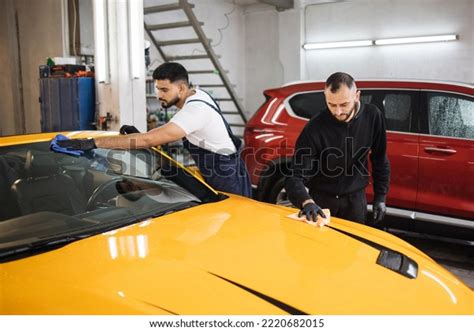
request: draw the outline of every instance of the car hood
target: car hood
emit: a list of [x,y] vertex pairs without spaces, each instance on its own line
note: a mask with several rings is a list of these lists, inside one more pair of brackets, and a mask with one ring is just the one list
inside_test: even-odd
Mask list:
[[[202,205],[77,241],[58,249],[33,256],[0,264],[2,286],[0,308],[1,314],[473,314],[473,294],[464,284],[415,248],[389,234],[350,222],[333,218],[329,227],[318,228],[289,218],[296,210],[266,204],[235,196],[223,201]],[[382,246],[411,257],[418,265],[418,277],[411,279],[375,263]]]

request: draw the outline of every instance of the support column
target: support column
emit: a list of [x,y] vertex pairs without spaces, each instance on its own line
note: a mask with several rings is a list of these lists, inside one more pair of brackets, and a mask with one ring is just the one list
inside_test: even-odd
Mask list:
[[145,82],[146,76],[144,55],[143,0],[93,0],[94,20],[96,88],[97,109],[99,116],[103,117],[110,113],[111,119],[107,126],[107,130],[118,130],[124,124],[136,126],[142,132],[146,132],[146,99]]

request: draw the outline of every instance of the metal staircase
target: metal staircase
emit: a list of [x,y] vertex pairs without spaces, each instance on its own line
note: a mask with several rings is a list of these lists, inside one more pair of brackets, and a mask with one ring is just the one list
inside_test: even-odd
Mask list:
[[[215,53],[211,45],[211,40],[207,38],[202,28],[203,23],[198,21],[193,11],[194,5],[185,0],[180,0],[176,3],[149,6],[144,8],[145,30],[150,40],[165,62],[174,61],[182,63],[188,70],[193,85],[210,93],[219,103],[223,113],[236,135],[242,137],[243,128],[245,127],[246,119],[243,108],[234,88],[229,79],[219,60],[220,56]],[[190,48],[194,48],[190,54],[176,55],[185,49],[188,53]],[[165,22],[171,18],[176,21]],[[190,35],[184,39],[183,35]],[[164,39],[169,36],[173,39]]]

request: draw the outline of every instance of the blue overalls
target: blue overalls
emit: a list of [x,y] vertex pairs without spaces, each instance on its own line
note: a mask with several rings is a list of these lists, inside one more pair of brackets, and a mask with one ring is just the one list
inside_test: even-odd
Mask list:
[[224,123],[230,138],[235,146],[236,152],[230,155],[224,155],[212,152],[190,143],[187,139],[183,138],[183,142],[184,148],[188,150],[206,182],[212,187],[217,190],[236,194],[248,197],[252,197],[252,192],[250,178],[244,162],[240,157],[240,153],[242,145],[241,140],[234,135],[231,130],[229,125],[223,116],[220,108],[213,98],[209,95],[216,105],[213,105],[203,100],[191,100],[187,103],[194,102],[203,102],[217,112],[221,117]]

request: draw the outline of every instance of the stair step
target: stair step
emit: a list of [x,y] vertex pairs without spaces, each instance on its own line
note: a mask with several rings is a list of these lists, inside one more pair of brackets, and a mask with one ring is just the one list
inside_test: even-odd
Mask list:
[[[162,24],[148,25],[147,24],[146,29],[152,31],[161,30],[178,28],[192,26],[192,23],[188,21],[182,21],[180,22],[170,23]],[[201,26],[205,24],[202,22],[198,22]]]
[[222,111],[221,113],[224,115],[239,115],[241,114],[235,111]]
[[[187,72],[189,73],[187,74],[216,74],[220,73],[216,70],[192,70]],[[226,72],[228,72],[227,70]]]
[[245,124],[237,124],[229,123],[229,126],[232,127],[245,127]]
[[[186,44],[201,43],[201,41],[197,38],[193,39],[187,39],[175,40],[161,41],[157,41],[157,45],[161,46],[159,47],[176,45]],[[209,39],[208,41],[209,43],[213,40]]]
[[198,88],[218,88],[222,87],[222,88],[226,86],[222,84],[193,84],[200,87]]
[[[210,56],[202,54],[204,55],[196,55],[178,56],[169,56],[167,57],[168,61],[172,61],[187,60],[202,59],[206,59]],[[216,57],[220,58],[220,54]]]
[[229,101],[233,101],[233,99],[231,98],[213,98],[217,101],[222,101],[224,102]]
[[[183,9],[179,3],[173,3],[171,4],[160,5],[149,7],[144,8],[144,15],[149,14],[161,12],[171,11]],[[193,8],[195,6],[192,4],[187,4],[191,7],[189,8]]]

